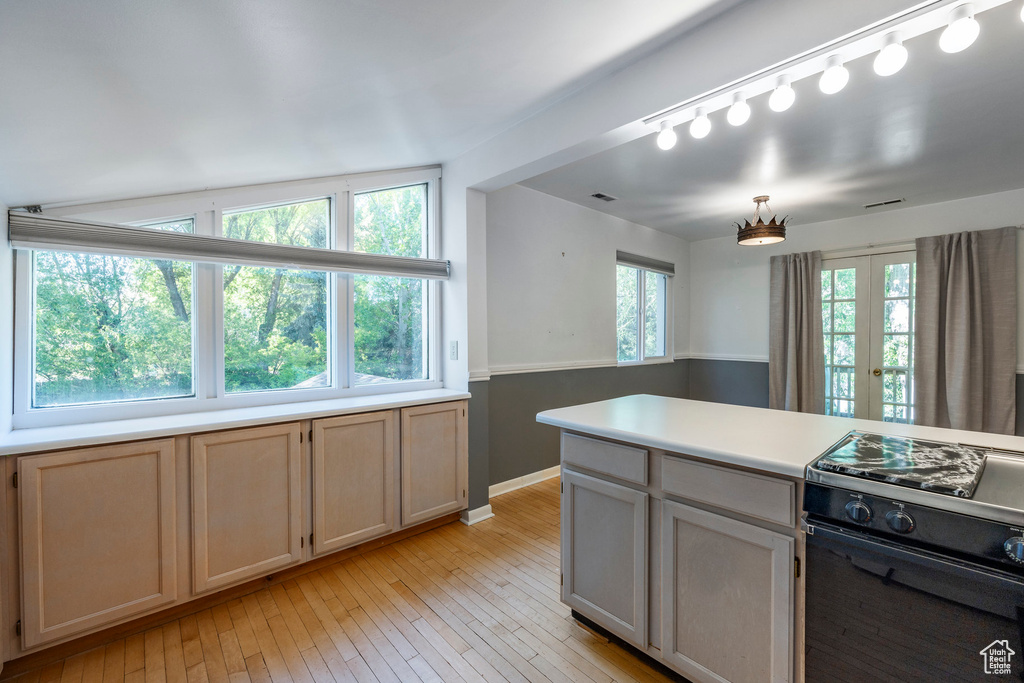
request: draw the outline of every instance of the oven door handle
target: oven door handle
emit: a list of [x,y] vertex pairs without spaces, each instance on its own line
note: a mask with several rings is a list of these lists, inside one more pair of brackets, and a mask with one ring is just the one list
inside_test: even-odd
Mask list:
[[1017,575],[981,566],[976,564],[882,539],[830,524],[805,520],[801,521],[801,527],[806,533],[807,544],[818,544],[826,546],[844,545],[902,560],[933,569],[969,578],[983,578],[990,582],[995,582],[1024,590],[1024,576]]

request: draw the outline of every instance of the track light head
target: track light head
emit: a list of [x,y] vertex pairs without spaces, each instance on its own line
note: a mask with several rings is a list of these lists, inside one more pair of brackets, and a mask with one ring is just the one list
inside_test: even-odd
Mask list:
[[782,112],[787,110],[792,106],[795,101],[795,92],[790,84],[790,77],[783,75],[778,78],[777,84],[769,99],[769,107],[776,112]]
[[908,52],[902,43],[901,33],[893,31],[885,36],[884,45],[875,58],[873,65],[874,70],[878,75],[883,77],[893,75],[902,69],[908,60]]
[[677,141],[677,135],[671,124],[668,120],[663,120],[660,125],[660,131],[657,136],[657,144],[660,149],[665,150],[669,150],[673,148]]
[[939,43],[941,49],[948,53],[956,53],[964,50],[974,43],[980,32],[980,25],[974,17],[974,8],[972,3],[965,3],[953,9],[949,15],[949,24],[942,32]]
[[690,135],[696,139],[701,139],[707,136],[711,130],[711,123],[704,108],[697,108],[695,117],[691,123],[689,129]]
[[847,84],[849,80],[849,72],[843,65],[842,59],[837,55],[831,55],[826,62],[826,68],[819,80],[819,87],[822,92],[826,94],[835,94],[842,90]]
[[751,112],[750,106],[746,103],[745,96],[740,92],[736,92],[733,97],[733,103],[730,107],[727,113],[727,119],[730,124],[734,126],[740,126],[747,122],[750,116]]

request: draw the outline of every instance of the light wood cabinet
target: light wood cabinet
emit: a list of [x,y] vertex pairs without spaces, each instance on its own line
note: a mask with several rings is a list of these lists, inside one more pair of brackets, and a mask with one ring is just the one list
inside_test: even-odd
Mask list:
[[634,489],[563,469],[561,515],[562,599],[568,605],[628,641],[644,649],[647,645],[647,578],[648,494]]
[[175,470],[173,438],[21,457],[18,462],[22,600],[22,646],[28,648],[151,610],[176,600]]
[[395,447],[395,427],[394,410],[315,420],[313,426],[313,554],[328,553],[392,531],[394,527]]
[[404,408],[401,412],[401,459],[402,525],[408,526],[465,508],[467,504],[468,470],[468,439],[467,402],[460,401]]
[[193,436],[191,442],[193,572],[194,588],[197,593],[267,574],[302,559],[303,532],[302,521],[303,482],[299,424],[292,423]]
[[736,683],[776,683],[792,680],[794,539],[756,526],[670,501],[662,502],[661,570],[662,657],[691,680]]

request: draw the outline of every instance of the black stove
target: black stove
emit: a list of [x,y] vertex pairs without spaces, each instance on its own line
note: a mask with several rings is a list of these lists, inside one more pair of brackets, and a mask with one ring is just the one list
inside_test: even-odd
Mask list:
[[807,468],[804,498],[806,549],[806,683],[841,680],[851,682],[961,680],[965,681],[1024,680],[1024,454],[999,452],[977,446],[851,432]]

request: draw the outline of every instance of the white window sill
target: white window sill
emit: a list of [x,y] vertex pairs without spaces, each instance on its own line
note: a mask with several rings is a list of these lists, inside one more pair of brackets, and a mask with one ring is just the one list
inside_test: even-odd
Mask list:
[[387,409],[465,399],[470,397],[470,393],[447,389],[424,390],[252,407],[54,427],[17,429],[0,436],[0,456],[134,440],[146,439],[274,423]]
[[640,361],[621,361],[617,362],[617,367],[624,367],[650,365],[667,364],[675,362],[675,358],[671,356],[662,356],[658,357],[654,357]]

